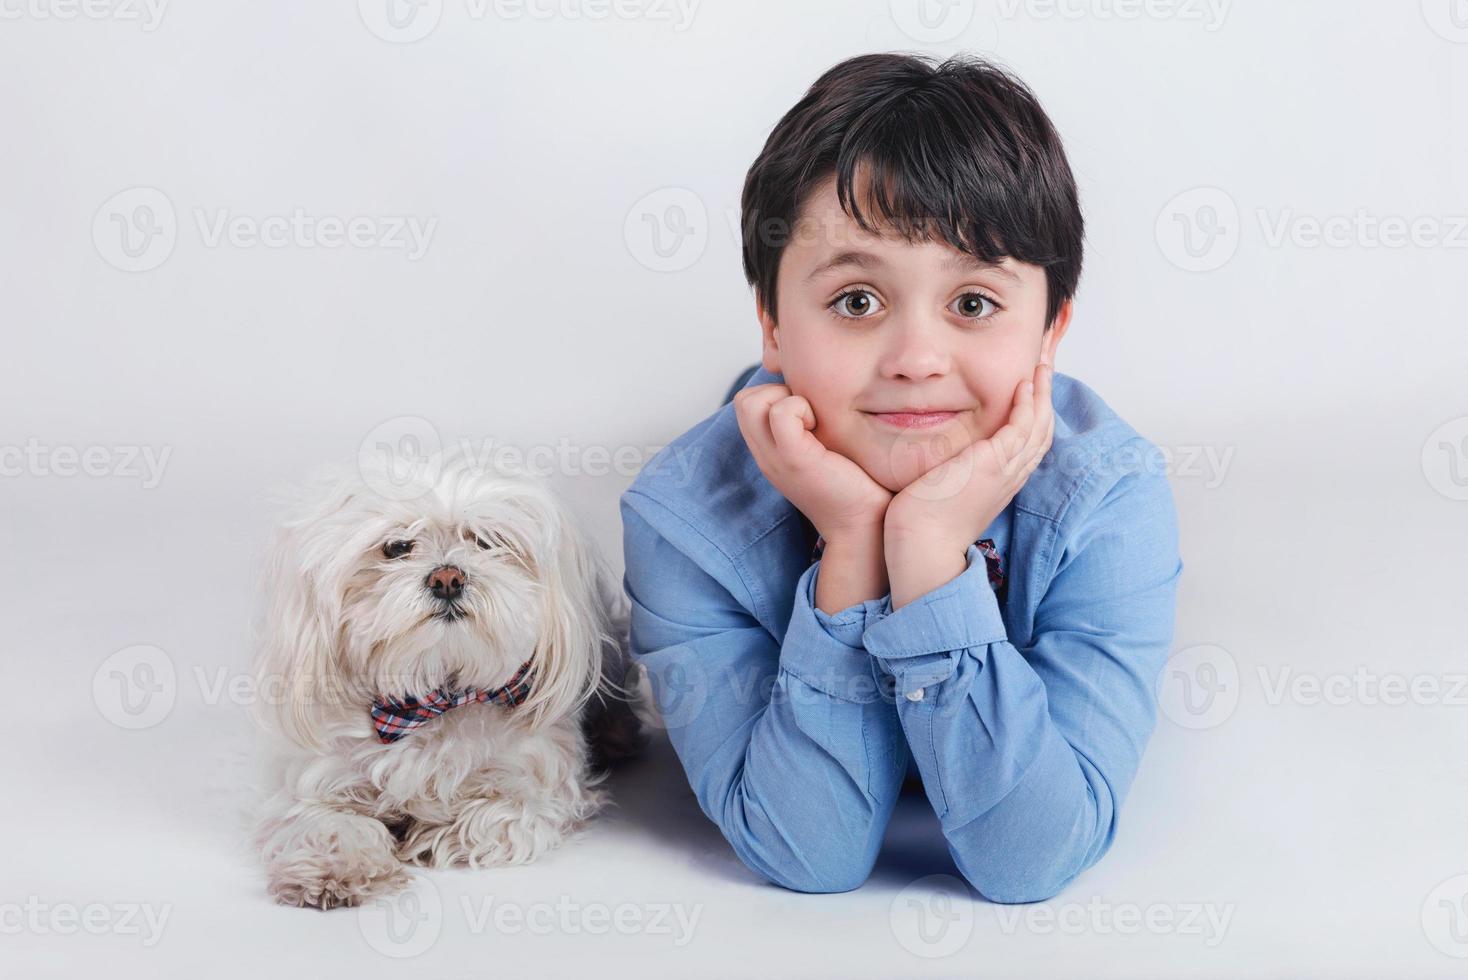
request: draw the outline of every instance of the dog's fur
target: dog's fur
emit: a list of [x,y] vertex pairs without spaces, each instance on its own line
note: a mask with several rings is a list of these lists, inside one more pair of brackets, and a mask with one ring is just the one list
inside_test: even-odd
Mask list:
[[[264,630],[255,652],[256,721],[269,736],[271,785],[253,841],[264,858],[270,894],[283,904],[324,908],[359,903],[409,884],[407,865],[477,867],[527,862],[581,827],[608,799],[605,767],[636,752],[643,739],[625,694],[626,600],[604,564],[544,480],[481,468],[461,455],[417,465],[405,493],[397,462],[368,460],[311,484],[278,530],[268,558]],[[518,707],[472,703],[453,708],[394,742],[381,743],[371,724],[370,705],[377,694],[421,696],[440,686],[499,688],[527,658],[533,662],[531,694]],[[457,608],[432,592],[426,579],[442,564],[461,570],[465,584]],[[389,558],[385,544],[409,541],[412,552]]]

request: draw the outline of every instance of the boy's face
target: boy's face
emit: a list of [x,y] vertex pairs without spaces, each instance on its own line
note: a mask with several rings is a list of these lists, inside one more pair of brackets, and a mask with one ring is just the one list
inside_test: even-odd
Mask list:
[[[787,387],[810,402],[817,424],[813,434],[829,449],[850,458],[886,489],[895,492],[972,442],[990,437],[1007,421],[1017,385],[1030,377],[1043,352],[1051,361],[1070,319],[1071,303],[1066,301],[1050,330],[1044,330],[1048,283],[1043,268],[1008,258],[993,268],[939,240],[909,244],[889,229],[879,236],[865,232],[840,208],[832,176],[810,199],[782,256],[778,272],[776,322],[761,308],[764,368],[783,375]],[[949,414],[903,417],[901,410],[946,410]]]

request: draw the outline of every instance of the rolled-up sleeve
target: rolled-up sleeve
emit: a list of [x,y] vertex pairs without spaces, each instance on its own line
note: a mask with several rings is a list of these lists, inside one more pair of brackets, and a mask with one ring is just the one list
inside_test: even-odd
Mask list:
[[1119,810],[1155,724],[1155,682],[1172,640],[1176,586],[1182,570],[1171,489],[1163,475],[1128,473],[1115,482],[1077,528],[1057,536],[1061,549],[1054,575],[1036,609],[1031,638],[1022,648],[1011,644],[979,547],[970,545],[963,573],[895,611],[880,609],[863,635],[864,647],[895,680],[896,706],[909,747],[956,863],[978,892],[997,902],[1031,902],[1051,897],[1104,854],[1114,838]]

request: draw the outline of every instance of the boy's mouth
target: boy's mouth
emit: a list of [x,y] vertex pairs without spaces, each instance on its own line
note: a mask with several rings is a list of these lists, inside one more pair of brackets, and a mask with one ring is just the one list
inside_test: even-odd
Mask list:
[[957,418],[959,412],[948,410],[903,410],[891,412],[871,412],[866,414],[884,425],[902,429],[926,429],[941,426]]

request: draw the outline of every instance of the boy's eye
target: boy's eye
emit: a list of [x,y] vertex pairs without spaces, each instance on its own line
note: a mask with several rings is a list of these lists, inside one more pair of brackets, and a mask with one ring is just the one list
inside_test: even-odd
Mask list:
[[413,551],[414,542],[410,540],[393,540],[385,543],[382,548],[382,552],[385,557],[389,559],[396,559],[404,557]]
[[831,308],[840,316],[855,319],[868,318],[874,309],[881,306],[870,291],[863,289],[856,289],[842,293],[831,304]]
[[[969,292],[960,296],[954,303],[955,312],[960,316],[967,318],[978,319],[991,315],[998,310],[997,304],[986,296],[976,292]],[[984,311],[986,306],[991,308],[988,312]]]

